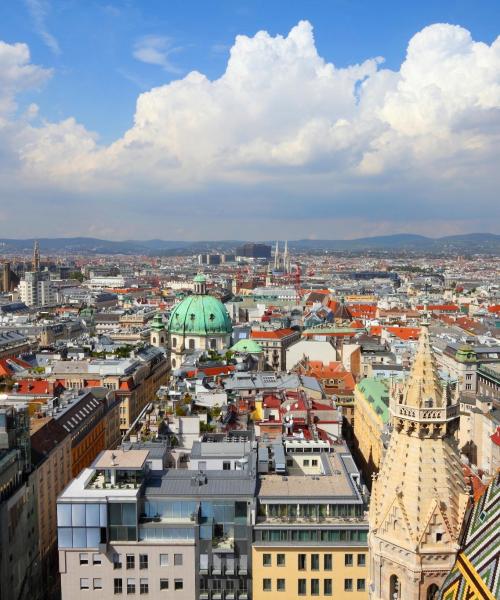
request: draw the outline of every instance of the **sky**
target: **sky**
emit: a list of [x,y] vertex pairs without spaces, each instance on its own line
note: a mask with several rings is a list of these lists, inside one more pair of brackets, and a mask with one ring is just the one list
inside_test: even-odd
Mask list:
[[449,0],[412,2],[344,0],[216,0],[2,0],[0,8],[0,237],[90,236],[111,239],[250,240],[316,238],[338,239],[409,232],[434,236],[472,232],[499,232],[500,144],[500,3],[496,0]]

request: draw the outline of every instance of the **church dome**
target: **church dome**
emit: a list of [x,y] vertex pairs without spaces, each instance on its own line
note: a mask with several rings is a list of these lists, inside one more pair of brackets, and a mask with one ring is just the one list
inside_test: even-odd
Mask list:
[[170,334],[207,336],[214,335],[229,335],[232,331],[232,326],[230,317],[225,307],[221,301],[211,295],[201,294],[195,294],[185,298],[178,304],[174,308],[171,313],[168,324],[168,330]]

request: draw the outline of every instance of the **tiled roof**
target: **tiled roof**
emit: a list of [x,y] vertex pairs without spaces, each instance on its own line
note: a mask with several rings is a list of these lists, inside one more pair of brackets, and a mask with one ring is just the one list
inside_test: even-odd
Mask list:
[[280,329],[271,331],[267,331],[253,330],[250,333],[250,337],[257,340],[261,339],[265,340],[266,339],[282,339],[296,333],[296,331],[292,329],[288,328],[283,328],[285,329]]

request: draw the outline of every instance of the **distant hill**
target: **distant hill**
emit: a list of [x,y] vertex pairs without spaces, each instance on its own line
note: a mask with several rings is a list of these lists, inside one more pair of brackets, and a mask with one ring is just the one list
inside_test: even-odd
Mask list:
[[[344,240],[317,240],[303,239],[289,242],[290,249],[295,251],[320,250],[357,252],[364,251],[416,251],[436,253],[447,252],[473,253],[480,252],[500,254],[500,235],[485,233],[473,233],[436,238],[432,238],[413,234],[400,234]],[[70,238],[38,238],[42,253],[96,254],[161,255],[170,255],[203,252],[225,252],[232,251],[243,242],[234,240],[212,241],[172,241],[155,239],[151,240],[134,240],[114,241],[85,237],[74,237]],[[31,253],[35,239],[0,239],[0,254],[9,253]]]

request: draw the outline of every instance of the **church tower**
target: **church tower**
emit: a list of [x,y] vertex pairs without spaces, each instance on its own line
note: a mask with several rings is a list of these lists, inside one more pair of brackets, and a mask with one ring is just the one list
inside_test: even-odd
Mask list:
[[160,348],[165,348],[167,343],[167,333],[165,324],[163,322],[163,318],[161,313],[157,313],[154,317],[151,327],[150,340],[151,345]]
[[418,348],[407,383],[391,397],[392,432],[390,442],[378,475],[374,476],[369,517],[370,530],[369,539],[371,570],[370,597],[374,600],[431,600],[437,597],[438,590],[452,567],[459,547],[459,537],[469,498],[465,484],[455,436],[459,422],[459,404],[452,402],[449,390],[441,385],[430,344],[427,324],[423,325]]

